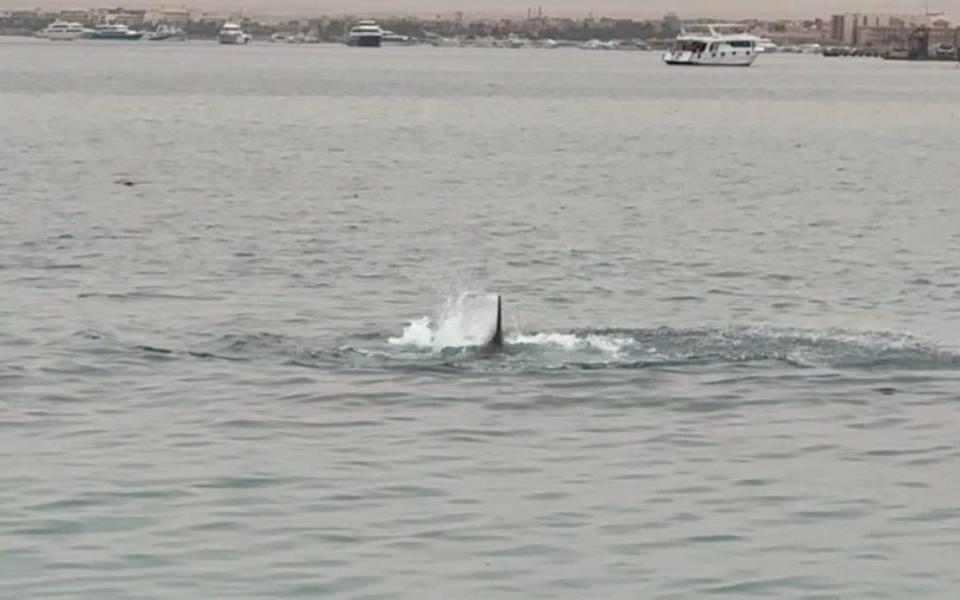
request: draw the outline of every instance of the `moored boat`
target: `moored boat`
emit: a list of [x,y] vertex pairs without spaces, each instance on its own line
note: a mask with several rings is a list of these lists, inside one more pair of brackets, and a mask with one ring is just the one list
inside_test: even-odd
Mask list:
[[417,42],[409,36],[395,33],[395,32],[387,30],[382,30],[381,45],[412,45]]
[[95,27],[93,32],[89,37],[93,40],[134,41],[140,40],[144,36],[143,32],[131,30],[126,25],[119,23],[103,23]]
[[383,31],[373,20],[360,20],[350,31],[347,40],[347,44],[351,46],[364,47],[380,47],[383,40]]
[[164,24],[160,24],[156,30],[146,35],[144,39],[151,41],[187,41],[187,34],[182,28],[172,25]]
[[243,45],[248,44],[251,40],[251,36],[245,32],[239,24],[228,22],[221,27],[218,36],[218,43],[228,45]]
[[36,33],[36,37],[47,39],[53,41],[71,41],[87,36],[88,32],[80,23],[60,21],[56,21]]

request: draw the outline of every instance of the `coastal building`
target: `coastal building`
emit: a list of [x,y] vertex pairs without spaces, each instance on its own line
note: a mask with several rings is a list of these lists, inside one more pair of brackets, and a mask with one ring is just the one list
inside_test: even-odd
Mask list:
[[152,22],[166,23],[183,27],[189,24],[192,20],[192,15],[189,9],[185,8],[171,8],[165,7],[158,10],[149,11],[145,17],[147,21]]
[[64,9],[59,12],[58,19],[67,22],[75,22],[84,23],[93,22],[96,20],[94,16],[92,16],[91,11],[86,9]]
[[92,9],[89,13],[89,19],[98,22],[107,22],[125,25],[131,27],[139,26],[146,22],[147,9],[128,9],[121,7],[116,8],[108,8]]
[[848,13],[833,16],[831,22],[831,36],[834,41],[845,46],[906,46],[911,33],[919,28],[928,28],[934,30],[949,30],[950,23],[941,15],[912,14],[860,13]]

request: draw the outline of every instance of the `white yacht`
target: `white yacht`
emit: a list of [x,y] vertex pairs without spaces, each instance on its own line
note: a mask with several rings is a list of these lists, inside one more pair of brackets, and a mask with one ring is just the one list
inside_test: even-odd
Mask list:
[[56,21],[37,33],[37,37],[44,38],[53,41],[72,41],[88,35],[87,31],[80,23],[60,21]]
[[220,44],[239,45],[245,45],[251,41],[251,36],[242,30],[242,28],[239,24],[227,22],[222,27],[218,35],[218,40]]
[[380,47],[383,40],[383,31],[373,20],[361,20],[350,30],[347,41],[347,45],[362,47]]
[[751,66],[757,57],[756,37],[745,32],[742,25],[713,24],[708,25],[685,27],[675,42],[673,48],[663,55],[663,60],[669,65],[736,66]]

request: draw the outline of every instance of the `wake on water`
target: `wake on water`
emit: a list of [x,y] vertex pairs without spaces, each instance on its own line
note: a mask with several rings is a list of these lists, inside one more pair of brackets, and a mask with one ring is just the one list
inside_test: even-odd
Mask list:
[[[286,364],[315,368],[408,369],[513,372],[572,371],[579,370],[725,366],[851,369],[960,370],[960,353],[924,338],[903,333],[854,331],[838,329],[806,329],[763,326],[712,328],[585,329],[568,331],[520,332],[516,326],[505,336],[504,345],[495,352],[481,350],[495,330],[497,295],[463,294],[446,300],[435,319],[426,316],[409,322],[400,335],[392,338],[380,333],[347,336],[336,341],[284,336],[266,333],[225,335],[202,347],[179,350],[143,345],[133,347],[159,361],[183,358],[250,361],[278,360]],[[101,345],[109,341],[98,336],[85,342]]]
[[[831,367],[852,368],[960,369],[960,356],[920,337],[895,332],[865,332],[836,329],[818,330],[751,326],[747,327],[678,329],[673,328],[585,330],[525,333],[517,331],[505,337],[505,346],[499,354],[501,365],[506,368],[562,370],[571,369],[625,368],[726,363],[778,363],[799,368]],[[408,324],[400,336],[388,338],[388,349],[357,350],[361,355],[378,357],[388,361],[429,360],[438,359],[449,365],[468,367],[476,354],[470,351],[489,339],[495,318],[496,296],[463,294],[446,300],[434,327],[431,317],[423,317]],[[489,368],[489,359],[481,363]]]

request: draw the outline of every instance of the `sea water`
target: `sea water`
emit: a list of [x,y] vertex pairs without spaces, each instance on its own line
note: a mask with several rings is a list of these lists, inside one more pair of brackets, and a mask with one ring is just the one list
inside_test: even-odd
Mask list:
[[[750,70],[673,69],[650,53],[410,48],[365,51],[335,46],[53,43],[3,39],[0,61],[0,596],[15,598],[433,598],[956,597],[960,530],[960,245],[956,158],[960,72],[952,65],[765,55]],[[479,354],[470,344],[489,322],[489,311],[456,305],[464,291],[504,295],[504,352]]]

